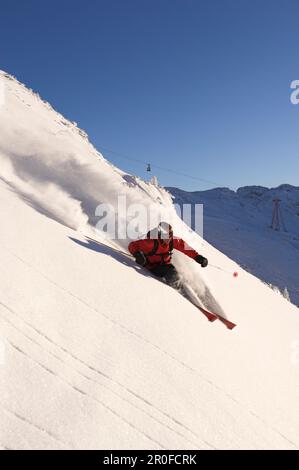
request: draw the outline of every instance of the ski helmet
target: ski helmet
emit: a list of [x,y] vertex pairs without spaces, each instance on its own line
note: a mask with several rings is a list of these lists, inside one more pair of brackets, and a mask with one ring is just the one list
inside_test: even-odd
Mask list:
[[168,240],[173,238],[173,231],[172,227],[169,223],[165,222],[160,222],[157,227],[151,230],[147,233],[147,238],[152,239],[157,239]]
[[158,237],[161,239],[172,239],[173,237],[173,230],[171,225],[167,222],[160,222],[158,226]]

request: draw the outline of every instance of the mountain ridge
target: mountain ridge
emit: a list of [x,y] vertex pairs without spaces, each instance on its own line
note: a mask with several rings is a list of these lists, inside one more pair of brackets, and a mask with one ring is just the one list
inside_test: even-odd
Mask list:
[[[207,240],[252,273],[267,283],[277,285],[281,290],[287,288],[294,303],[299,305],[298,271],[295,263],[299,263],[299,187],[287,184],[282,184],[274,188],[267,188],[260,186],[244,186],[235,191],[224,188],[215,188],[210,190],[190,192],[169,186],[167,190],[173,195],[174,200],[179,206],[185,203],[196,204],[203,204],[204,210],[204,233]],[[273,201],[277,196],[280,200],[280,230],[272,230],[271,227],[274,206]]]

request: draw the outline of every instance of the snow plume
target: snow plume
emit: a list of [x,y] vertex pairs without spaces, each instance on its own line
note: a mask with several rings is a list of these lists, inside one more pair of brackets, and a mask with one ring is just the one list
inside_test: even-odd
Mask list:
[[[90,226],[95,227],[104,216],[104,207],[110,208],[114,219],[115,233],[114,238],[122,248],[127,249],[128,243],[132,238],[137,238],[145,234],[162,220],[170,222],[178,235],[182,237],[182,228],[187,226],[182,224],[173,207],[171,195],[157,185],[157,181],[153,184],[144,181],[137,177],[125,174],[106,161],[88,141],[86,134],[56,112],[46,103],[14,79],[0,72],[0,78],[5,81],[5,106],[0,109],[0,157],[1,161],[0,176],[27,203],[43,214],[69,227],[90,233]],[[118,204],[121,198],[125,201],[126,211]],[[108,239],[109,234],[105,233],[100,234]],[[125,227],[121,235],[119,227]],[[137,213],[141,208],[141,215]]]
[[46,172],[39,175],[37,168],[41,169],[41,165],[33,166],[38,161],[33,157],[19,157],[11,156],[10,158],[1,156],[1,175],[3,180],[26,202],[38,211],[71,228],[78,229],[86,224],[88,220],[87,215],[82,211],[81,202],[73,197],[61,187],[56,182],[46,178]]
[[176,267],[180,275],[182,283],[189,285],[201,298],[205,297],[205,284],[201,278],[199,268],[200,270],[200,266],[195,263],[192,259],[188,258],[183,254],[174,250],[173,257],[173,263]]
[[1,80],[6,86],[6,95],[5,106],[0,107],[0,176],[9,184],[12,189],[37,210],[70,227],[79,229],[88,223],[92,223],[97,205],[109,196],[109,180],[117,179],[119,184],[122,180],[119,174],[103,158],[88,141],[85,134],[72,123],[67,121],[40,98],[11,77],[0,73]]
[[[24,139],[12,139],[9,152],[0,148],[0,152],[7,154],[2,159],[6,163],[2,170],[2,174],[19,195],[28,200],[37,209],[46,213],[56,220],[73,228],[81,228],[88,223],[94,227],[100,218],[96,214],[98,205],[110,206],[113,210],[116,226],[122,223],[127,227],[127,223],[135,217],[135,209],[143,208],[148,216],[149,207],[153,208],[154,219],[158,222],[163,216],[157,214],[164,213],[164,218],[167,218],[167,210],[161,202],[157,200],[163,191],[157,190],[147,183],[132,178],[129,185],[126,178],[118,172],[105,160],[85,159],[80,155],[63,151],[64,145],[51,146],[51,142],[46,146],[36,141],[28,142],[24,134]],[[120,210],[119,205],[121,198],[125,201],[126,209],[131,208],[131,216],[125,211]],[[140,230],[146,230],[150,228],[140,217],[138,223]],[[21,143],[26,139],[26,144]],[[126,240],[126,236],[121,237]]]
[[[127,206],[140,205],[147,209],[150,204],[154,204],[158,209],[166,203],[171,206],[171,196],[159,188],[130,175],[126,175],[108,162],[103,157],[89,142],[85,133],[77,128],[76,124],[68,121],[52,109],[50,105],[42,101],[38,96],[11,77],[0,72],[0,77],[5,83],[6,96],[5,105],[0,110],[0,156],[1,162],[0,175],[21,198],[40,212],[72,228],[88,231],[87,225],[95,226],[99,219],[96,215],[97,207],[101,204],[109,205],[115,212],[116,224],[128,222],[127,214],[118,210],[118,196],[125,197]],[[122,246],[128,245],[124,236]],[[131,219],[135,217],[132,212]]]

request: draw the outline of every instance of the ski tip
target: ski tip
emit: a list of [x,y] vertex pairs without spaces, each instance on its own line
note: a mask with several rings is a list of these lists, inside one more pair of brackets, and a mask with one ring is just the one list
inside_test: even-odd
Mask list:
[[229,320],[225,318],[220,315],[217,315],[219,320],[224,324],[225,324],[226,327],[231,330],[235,328],[237,325]]
[[224,320],[220,319],[227,327],[227,328],[231,330],[235,328],[237,325],[225,319]]

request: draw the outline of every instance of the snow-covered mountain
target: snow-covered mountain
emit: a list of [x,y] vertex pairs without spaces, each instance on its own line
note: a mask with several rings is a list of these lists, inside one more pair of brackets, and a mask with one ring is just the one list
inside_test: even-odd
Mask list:
[[[102,449],[180,449],[279,448],[294,449],[299,447],[299,362],[298,345],[299,317],[297,308],[193,232],[187,233],[187,241],[219,268],[203,268],[178,253],[174,259],[177,267],[193,286],[212,295],[222,312],[239,325],[231,332],[218,321],[211,323],[189,302],[173,289],[153,278],[124,254],[128,241],[113,242],[94,230],[96,206],[101,202],[109,203],[117,212],[118,194],[125,195],[129,203],[141,203],[146,206],[154,205],[157,211],[169,209],[174,212],[169,194],[163,189],[126,174],[105,160],[88,141],[86,134],[53,110],[50,106],[7,74],[1,73],[0,77],[5,88],[5,102],[0,108],[0,206],[1,214],[0,255],[0,448],[5,449],[91,448]],[[181,226],[178,217],[174,222],[175,230]],[[236,269],[239,273],[237,279],[231,275]]]
[[[204,236],[210,243],[233,259],[247,270],[264,281],[283,290],[287,288],[292,302],[299,306],[299,187],[283,184],[276,188],[269,188],[257,186],[240,187],[236,192],[225,188],[217,188],[206,191],[187,192],[177,188],[168,188],[177,204],[181,205],[185,203],[204,205]],[[279,230],[275,230],[271,228],[274,206],[273,199],[280,199]],[[275,223],[273,228],[279,228]]]

